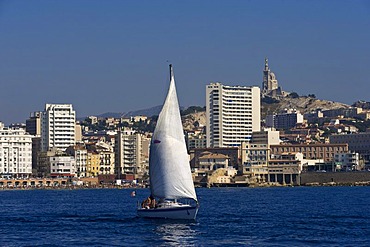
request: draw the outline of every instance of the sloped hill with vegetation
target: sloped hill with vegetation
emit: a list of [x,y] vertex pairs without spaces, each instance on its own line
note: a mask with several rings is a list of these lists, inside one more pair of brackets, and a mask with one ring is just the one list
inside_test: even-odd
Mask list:
[[289,96],[278,100],[266,97],[262,99],[261,108],[261,118],[263,119],[267,115],[271,114],[278,113],[285,109],[294,109],[298,110],[303,114],[317,109],[326,110],[342,108],[349,108],[349,105],[337,102],[317,99],[313,96],[298,96],[294,95],[293,97]]
[[206,112],[204,111],[200,112],[192,113],[186,115],[182,117],[183,126],[184,130],[192,130],[195,128],[201,127],[206,125]]

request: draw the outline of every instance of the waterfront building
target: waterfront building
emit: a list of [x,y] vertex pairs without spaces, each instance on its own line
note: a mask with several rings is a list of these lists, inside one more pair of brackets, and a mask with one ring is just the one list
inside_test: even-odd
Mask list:
[[240,148],[241,164],[238,169],[240,174],[248,175],[257,182],[262,181],[266,181],[265,178],[268,172],[267,166],[270,155],[270,145],[276,145],[280,143],[279,132],[271,129],[266,129],[262,131],[253,132],[251,140],[248,142],[243,142]]
[[1,121],[0,123],[0,174],[4,176],[19,177],[27,177],[31,175],[32,171],[32,136],[23,129],[16,129],[5,127]]
[[32,173],[35,174],[36,174],[37,165],[38,157],[38,156],[41,151],[41,137],[37,137],[33,136],[32,139]]
[[100,169],[100,154],[94,151],[88,151],[87,153],[86,170],[87,170],[86,175],[88,177],[96,177],[99,175]]
[[207,147],[227,147],[240,146],[241,142],[248,140],[251,138],[252,131],[260,131],[260,91],[259,87],[253,86],[249,87],[245,86],[226,86],[219,83],[212,83],[206,87],[206,119]]
[[115,162],[115,158],[114,153],[113,151],[105,150],[100,150],[99,153],[100,158],[99,167],[99,174],[103,174],[105,175],[110,174],[114,174]]
[[270,145],[276,145],[280,144],[279,131],[271,130],[272,129],[267,129],[262,131],[253,132],[252,135],[251,141],[247,142],[242,142],[240,149],[240,153],[242,166],[244,166],[243,170],[245,170],[245,166],[249,167],[255,165],[266,165],[269,159],[270,155]]
[[42,178],[46,177],[50,177],[50,157],[52,156],[61,155],[61,151],[60,151],[56,149],[50,149],[47,151],[41,151],[37,153],[37,160],[36,165],[33,170],[33,174],[37,177]]
[[[100,141],[96,143],[86,143],[86,147],[89,153],[90,152],[95,153],[99,155],[99,160],[98,175],[110,175],[115,174],[115,156],[114,149],[110,144],[103,142]],[[94,166],[91,166],[92,170],[89,172],[91,172],[95,174],[94,170]],[[90,155],[89,155],[90,162],[92,161],[90,158],[94,158]]]
[[272,155],[271,159],[268,162],[268,173],[267,182],[276,182],[282,184],[300,185],[300,180],[299,180],[302,169],[303,153],[283,153],[276,155]]
[[[304,159],[302,162],[302,172],[313,172],[320,171],[323,169],[325,170],[322,165],[323,164],[325,164],[325,161],[322,159]],[[326,162],[329,163],[333,164],[333,162]],[[332,171],[332,169],[329,170]],[[333,171],[335,171],[334,169]]]
[[87,177],[87,149],[83,146],[85,145],[74,145],[76,146],[71,146],[67,148],[66,153],[74,157],[75,161],[75,168],[76,177],[80,178]]
[[289,129],[294,127],[298,124],[304,123],[303,122],[303,115],[298,111],[294,109],[288,109],[290,110],[285,109],[282,113],[278,114],[268,115],[266,117],[266,127],[269,127],[277,129]]
[[46,104],[44,110],[41,115],[41,147],[44,152],[51,148],[57,148],[63,151],[70,146],[75,145],[76,139],[75,134],[75,130],[76,114],[71,104]]
[[342,171],[353,171],[360,170],[364,167],[361,167],[360,161],[360,157],[359,153],[351,152],[347,153],[345,153],[335,154],[334,159],[335,164],[340,167]]
[[342,144],[320,143],[314,143],[312,144],[288,144],[272,145],[270,146],[271,150],[271,155],[280,155],[284,153],[297,153],[299,152],[303,154],[303,159],[322,159],[326,162],[333,161],[335,153],[348,153],[348,144]]
[[243,168],[243,172],[241,173],[245,174],[245,170],[247,167],[259,165],[267,165],[267,161],[269,160],[270,153],[270,149],[267,143],[259,143],[243,142],[240,148],[242,166],[239,168]]
[[227,169],[229,165],[229,157],[226,155],[217,153],[213,153],[206,151],[202,153],[201,154],[199,158],[199,167],[198,165],[199,170],[204,171],[214,171],[218,169],[223,168]]
[[26,132],[33,136],[32,139],[32,169],[33,169],[32,173],[36,173],[37,160],[37,156],[38,154],[41,150],[41,116],[42,112],[37,111],[39,112],[34,112],[30,113],[30,117],[26,121]]
[[136,132],[131,129],[127,129],[118,131],[115,141],[115,173],[117,174],[118,178],[122,178],[122,174],[128,174],[143,175],[147,170],[149,155],[149,147],[150,139],[144,135]]
[[238,170],[239,162],[239,156],[238,151],[239,151],[238,147],[231,147],[229,148],[199,148],[190,150],[190,164],[192,169],[195,170],[199,170],[200,168],[200,157],[204,155],[206,151],[210,154],[221,154],[228,157],[228,166],[231,166]]
[[71,178],[75,176],[76,167],[75,158],[71,156],[68,156],[63,154],[63,155],[50,156],[49,158],[50,166],[50,177],[54,178],[58,177],[62,177],[66,178],[67,177]]
[[217,186],[227,185],[228,184],[235,183],[235,179],[234,179],[237,173],[237,170],[232,167],[228,167],[226,168],[221,168],[221,172],[224,174],[215,174],[215,173],[210,177],[209,178],[209,183],[214,185]]

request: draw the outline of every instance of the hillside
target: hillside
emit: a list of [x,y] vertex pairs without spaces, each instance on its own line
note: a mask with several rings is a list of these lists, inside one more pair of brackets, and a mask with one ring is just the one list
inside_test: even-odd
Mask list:
[[[310,97],[304,96],[300,96],[302,97],[292,98],[286,97],[278,101],[274,100],[262,100],[261,107],[261,119],[264,119],[267,114],[279,113],[281,111],[285,109],[293,108],[299,110],[303,114],[317,109],[326,110],[342,108],[346,108],[350,107],[349,105],[337,102],[322,100]],[[205,126],[206,122],[206,114],[204,110],[199,112],[193,113],[183,116],[183,125],[185,130],[191,130],[197,125]],[[269,101],[271,103],[265,103]]]
[[303,114],[317,109],[326,110],[342,108],[346,108],[350,107],[349,105],[337,102],[322,100],[310,97],[305,96],[301,96],[296,98],[286,97],[280,100],[273,103],[266,103],[274,101],[263,99],[261,106],[261,119],[265,118],[265,116],[269,114],[278,113],[283,110],[292,108],[299,110]]
[[152,116],[159,115],[160,112],[162,108],[162,105],[158,105],[147,109],[143,109],[134,111],[131,111],[127,113],[123,114],[123,116],[127,117],[138,116],[142,115],[150,117]]
[[184,130],[191,130],[195,128],[193,127],[205,126],[206,124],[206,112],[204,111],[200,112],[192,113],[186,115],[182,117],[183,126]]
[[[322,100],[311,97],[303,96],[293,98],[291,97],[286,97],[279,100],[268,98],[263,98],[261,105],[261,119],[263,119],[269,114],[278,113],[283,110],[292,108],[299,110],[302,114],[318,109],[327,110],[331,109],[346,108],[350,107],[349,105],[337,102]],[[191,130],[195,127],[200,126],[206,126],[206,120],[205,107],[191,106],[182,111],[182,116],[184,128],[186,130]],[[97,116],[99,117],[115,117],[126,116],[145,115],[149,117],[153,116],[158,115],[161,108],[161,106],[157,106],[148,109],[144,109],[136,111],[132,111],[124,114],[122,113],[106,113]],[[82,120],[86,118],[81,118]]]

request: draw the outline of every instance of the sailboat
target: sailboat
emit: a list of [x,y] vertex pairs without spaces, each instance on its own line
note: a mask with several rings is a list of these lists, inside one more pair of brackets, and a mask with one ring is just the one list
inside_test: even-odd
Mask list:
[[151,207],[139,206],[137,212],[139,217],[154,218],[181,219],[195,219],[198,211],[199,206],[194,186],[185,141],[176,90],[173,68],[170,64],[170,84],[167,96],[160,114],[152,137],[150,149],[149,162],[150,187],[151,197],[156,199],[156,205]]

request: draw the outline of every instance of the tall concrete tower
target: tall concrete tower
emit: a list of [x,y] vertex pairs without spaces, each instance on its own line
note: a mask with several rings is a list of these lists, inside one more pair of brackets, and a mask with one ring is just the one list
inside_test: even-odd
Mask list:
[[45,109],[42,113],[41,118],[41,147],[42,151],[46,151],[52,148],[56,148],[64,151],[67,147],[75,145],[75,130],[76,114],[71,104],[46,104]]
[[206,95],[207,147],[227,147],[240,146],[241,142],[244,141],[249,140],[253,131],[260,131],[260,88],[255,86],[250,87],[244,86],[226,86],[219,83],[212,83],[206,86]]

